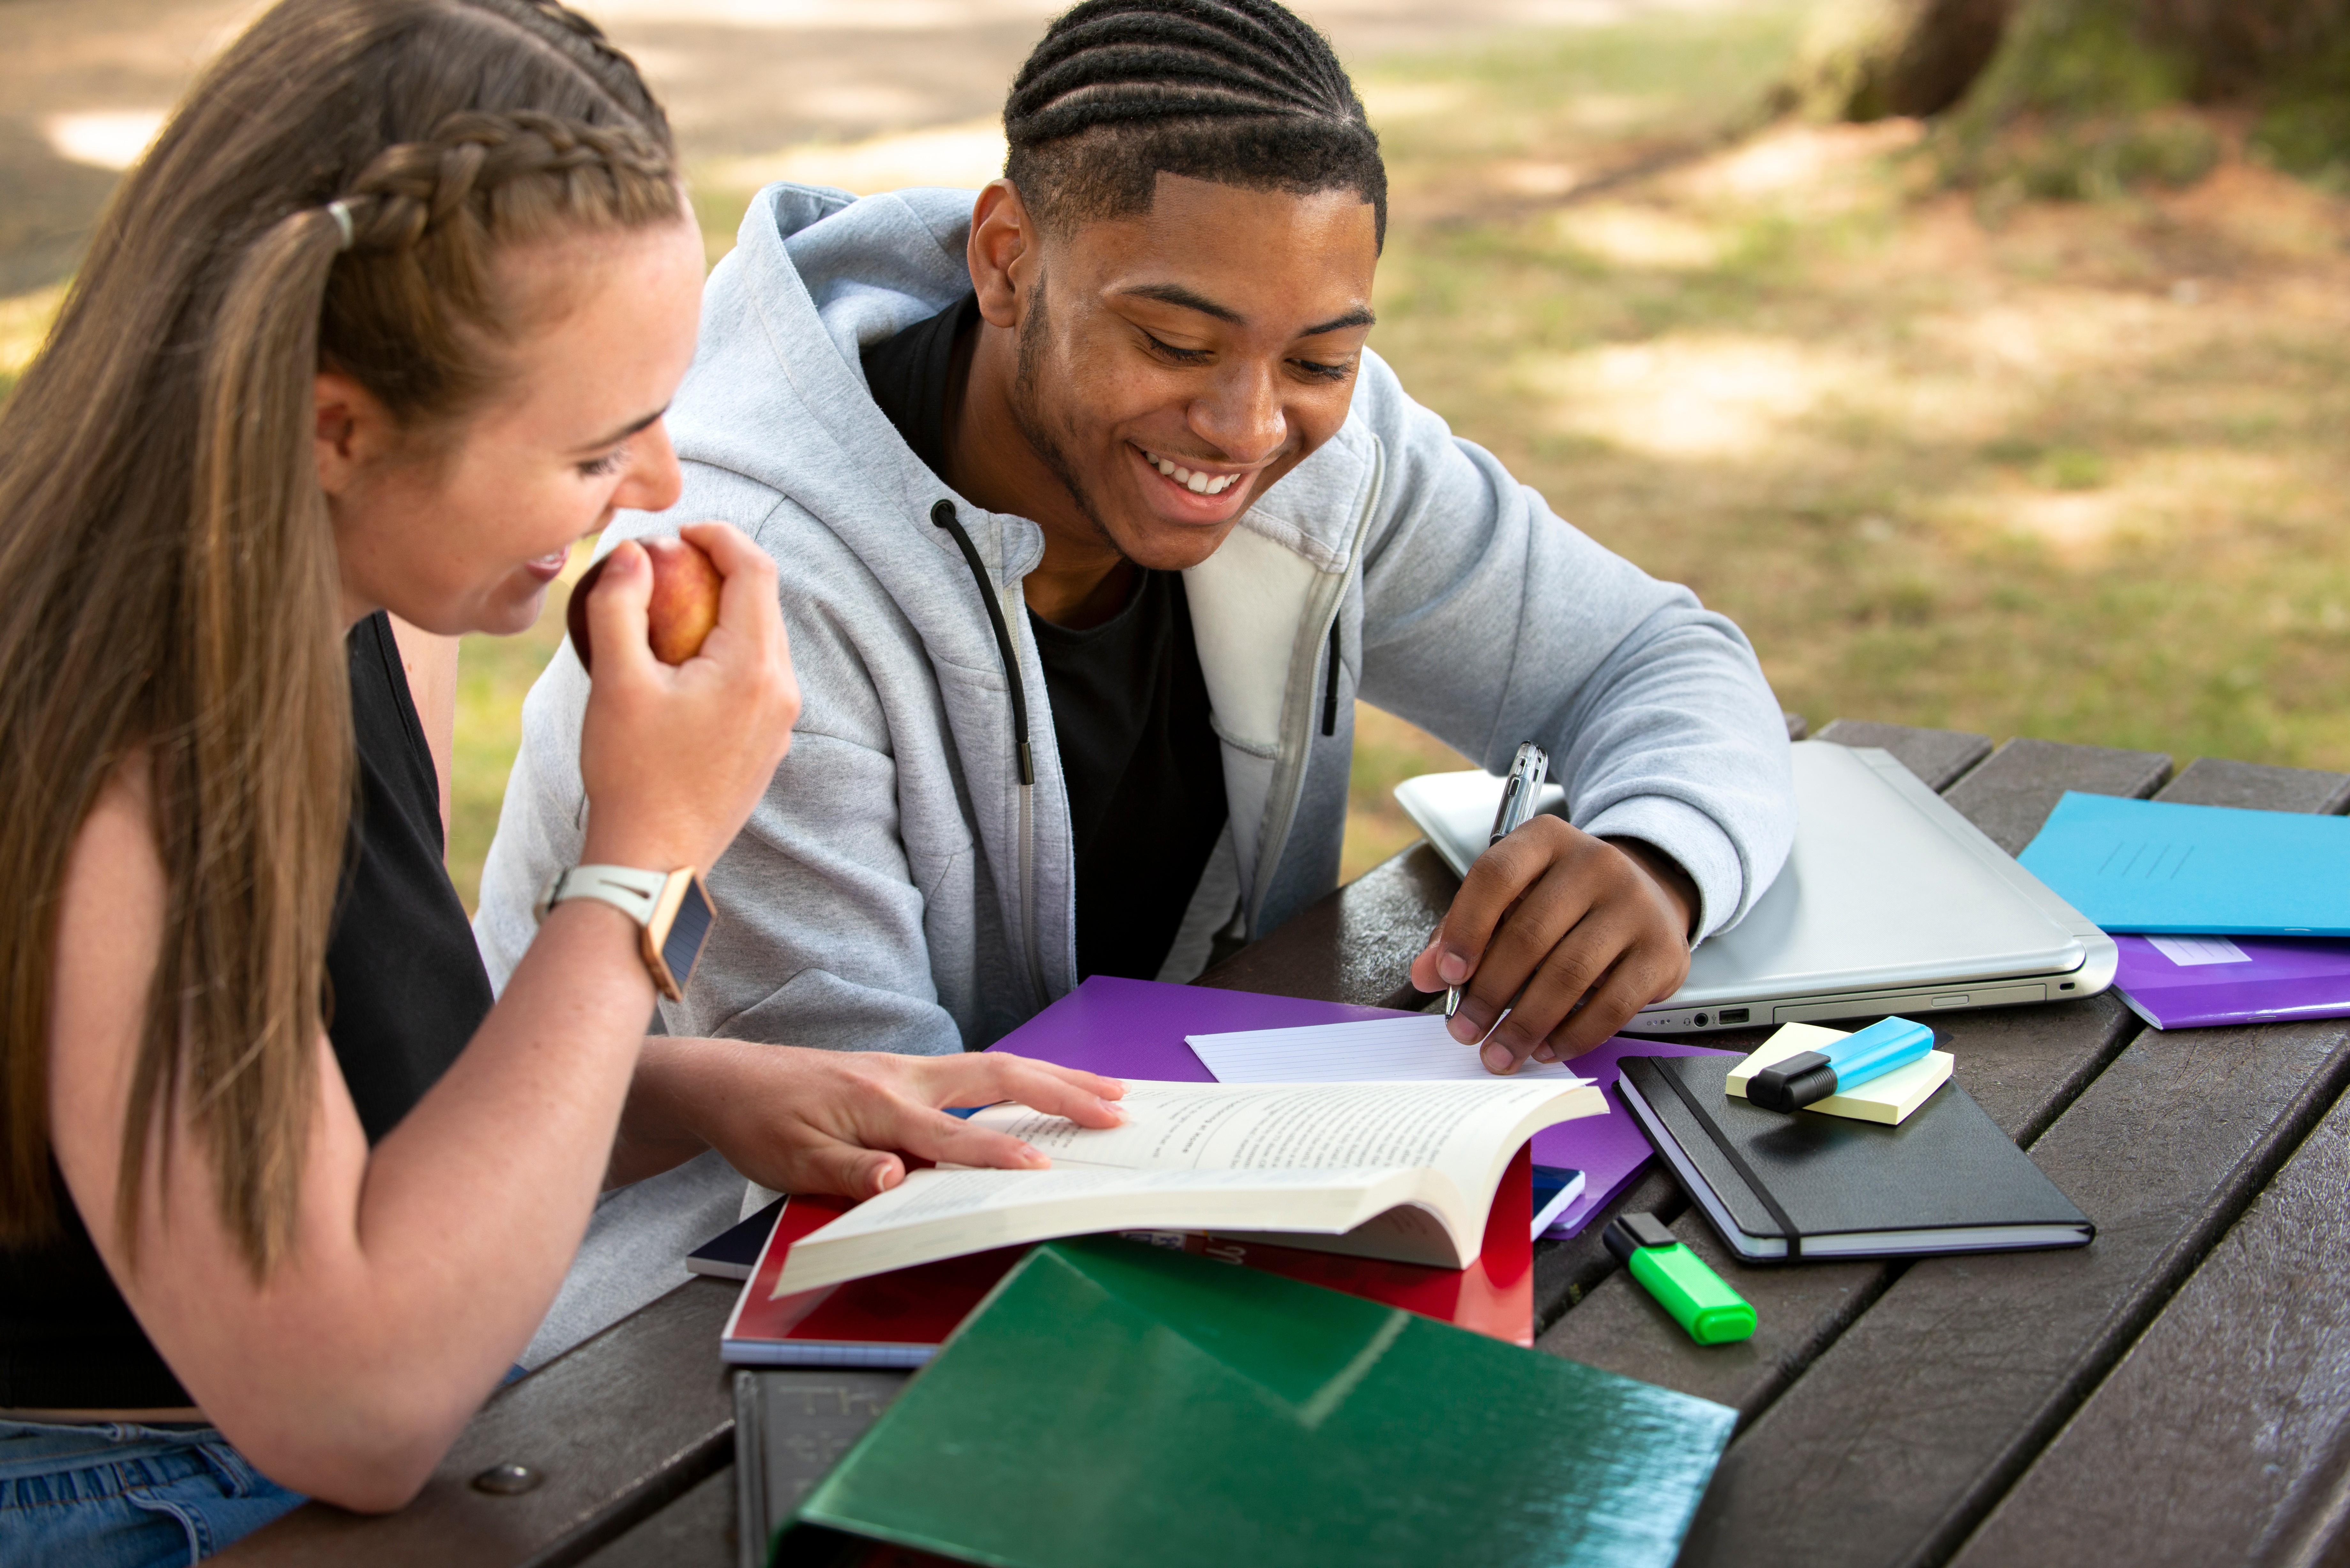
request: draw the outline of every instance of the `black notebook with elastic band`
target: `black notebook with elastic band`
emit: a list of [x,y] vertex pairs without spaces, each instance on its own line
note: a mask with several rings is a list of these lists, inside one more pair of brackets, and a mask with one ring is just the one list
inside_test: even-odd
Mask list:
[[1727,1245],[1747,1262],[1923,1255],[2080,1246],[2094,1239],[2095,1227],[1958,1084],[1949,1084],[1900,1126],[1889,1127],[1804,1110],[1790,1115],[1766,1111],[1724,1093],[1729,1058],[1626,1056],[1618,1088],[1626,1106]]

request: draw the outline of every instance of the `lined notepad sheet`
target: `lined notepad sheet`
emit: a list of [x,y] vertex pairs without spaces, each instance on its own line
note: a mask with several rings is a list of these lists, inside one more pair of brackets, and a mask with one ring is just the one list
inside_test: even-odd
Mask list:
[[[1391,1081],[1496,1081],[1479,1061],[1478,1049],[1451,1039],[1440,1014],[1428,1014],[1283,1029],[1186,1035],[1186,1042],[1218,1081],[1230,1084],[1290,1084]],[[1585,1083],[1565,1064],[1527,1062],[1512,1077]]]

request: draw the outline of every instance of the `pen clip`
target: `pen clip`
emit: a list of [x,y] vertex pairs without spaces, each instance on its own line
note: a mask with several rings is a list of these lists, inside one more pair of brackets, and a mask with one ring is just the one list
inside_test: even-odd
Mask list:
[[1514,769],[1506,780],[1489,837],[1489,846],[1499,842],[1513,829],[1513,806],[1523,785],[1523,776]]
[[1488,846],[1502,840],[1534,815],[1541,790],[1548,776],[1548,756],[1544,748],[1530,741],[1517,748],[1498,806]]

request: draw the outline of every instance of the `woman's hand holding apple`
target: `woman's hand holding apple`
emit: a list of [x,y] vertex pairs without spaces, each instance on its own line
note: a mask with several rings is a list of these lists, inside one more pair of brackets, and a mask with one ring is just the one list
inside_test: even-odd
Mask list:
[[[690,524],[666,561],[660,561],[636,542],[623,542],[575,589],[572,620],[585,664],[592,645],[596,666],[582,725],[580,763],[590,807],[584,861],[666,870],[687,865],[706,871],[739,831],[787,749],[800,701],[778,604],[775,566],[751,540],[727,524]],[[681,663],[667,663],[655,649],[681,652]],[[705,577],[691,558],[702,557],[711,568]]]

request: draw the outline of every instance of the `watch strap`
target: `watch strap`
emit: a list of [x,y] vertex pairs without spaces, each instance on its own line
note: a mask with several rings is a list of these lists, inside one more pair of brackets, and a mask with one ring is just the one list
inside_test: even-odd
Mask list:
[[578,898],[589,898],[611,904],[644,928],[651,923],[672,875],[668,872],[608,865],[582,865],[565,869],[555,877],[539,906],[540,919],[557,903]]

